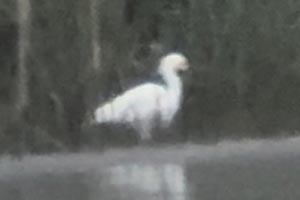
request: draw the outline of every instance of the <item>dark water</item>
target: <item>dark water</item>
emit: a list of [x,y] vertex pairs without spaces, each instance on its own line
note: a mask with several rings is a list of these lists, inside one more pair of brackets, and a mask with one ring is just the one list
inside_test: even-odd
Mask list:
[[139,147],[131,149],[108,150],[104,153],[88,153],[41,156],[27,156],[20,160],[16,160],[6,157],[0,158],[0,199],[7,200],[109,200],[117,199],[132,200],[138,199],[145,200],[151,199],[160,200],[195,200],[202,199],[241,200],[270,199],[275,200],[300,199],[300,137],[275,141],[256,141],[224,142],[213,146],[185,145],[153,148]]

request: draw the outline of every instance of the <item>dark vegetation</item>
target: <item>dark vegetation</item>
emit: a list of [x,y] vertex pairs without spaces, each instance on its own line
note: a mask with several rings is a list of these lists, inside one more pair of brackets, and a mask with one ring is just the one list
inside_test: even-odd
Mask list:
[[[184,76],[185,94],[183,106],[169,135],[180,140],[216,140],[226,137],[268,137],[285,134],[289,135],[298,133],[300,129],[300,39],[300,2],[293,0],[275,0],[271,1],[261,0],[248,1],[244,0],[213,0],[209,1],[199,0],[63,0],[56,1],[38,0],[26,0],[31,9],[26,11],[18,0],[0,0],[0,152],[5,153],[34,152],[45,152],[61,150],[75,150],[85,146],[102,146],[107,143],[132,144],[134,139],[130,129],[108,127],[81,127],[88,113],[92,111],[96,105],[123,91],[127,82],[154,71],[158,57],[170,51],[181,51],[189,58],[192,70]],[[22,13],[28,16],[27,22],[19,19]]]

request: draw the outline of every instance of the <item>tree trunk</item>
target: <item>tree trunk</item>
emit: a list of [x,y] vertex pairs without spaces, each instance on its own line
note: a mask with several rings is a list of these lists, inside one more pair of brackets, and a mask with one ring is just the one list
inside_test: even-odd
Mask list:
[[16,113],[17,118],[20,118],[24,110],[28,103],[28,70],[26,64],[29,50],[30,42],[30,9],[31,11],[30,4],[30,0],[18,0],[17,2],[18,16],[19,30],[18,49],[18,59],[17,86],[16,93],[17,93],[15,101]]
[[91,22],[92,20],[91,27],[91,32],[92,38],[91,43],[92,41],[91,47],[92,45],[92,65],[95,70],[97,70],[100,68],[101,62],[101,48],[99,40],[99,19],[98,10],[99,0],[90,0]]

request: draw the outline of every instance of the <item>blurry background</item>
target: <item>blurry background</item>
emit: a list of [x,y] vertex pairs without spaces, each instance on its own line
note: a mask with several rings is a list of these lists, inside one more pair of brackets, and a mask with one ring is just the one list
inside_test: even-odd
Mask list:
[[128,82],[153,72],[156,68],[157,58],[170,51],[182,51],[190,60],[192,70],[184,78],[184,97],[183,106],[178,115],[170,137],[174,137],[178,141],[217,141],[224,138],[267,137],[298,134],[300,127],[300,39],[300,2],[295,0],[251,0],[209,0],[71,0],[0,0],[0,153],[41,152],[75,150],[90,146],[102,147],[108,144],[133,144],[132,130],[125,131],[112,127],[83,127],[82,123],[86,120],[86,115],[100,103],[125,90]]

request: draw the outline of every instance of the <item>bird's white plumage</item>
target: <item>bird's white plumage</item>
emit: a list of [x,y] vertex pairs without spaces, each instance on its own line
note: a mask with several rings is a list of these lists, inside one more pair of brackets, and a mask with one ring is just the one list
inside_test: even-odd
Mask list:
[[[175,52],[164,57],[160,60],[160,64],[157,71],[160,73],[166,83],[165,85],[161,85],[153,83],[146,83],[135,87],[127,91],[101,106],[96,109],[95,114],[95,121],[98,123],[128,123],[137,130],[140,135],[142,140],[151,139],[151,130],[154,125],[158,125],[166,127],[169,125],[180,106],[182,91],[182,84],[179,76],[178,75],[178,71],[188,70],[188,63],[186,58],[181,54]],[[160,124],[155,124],[153,123],[159,119]]]

